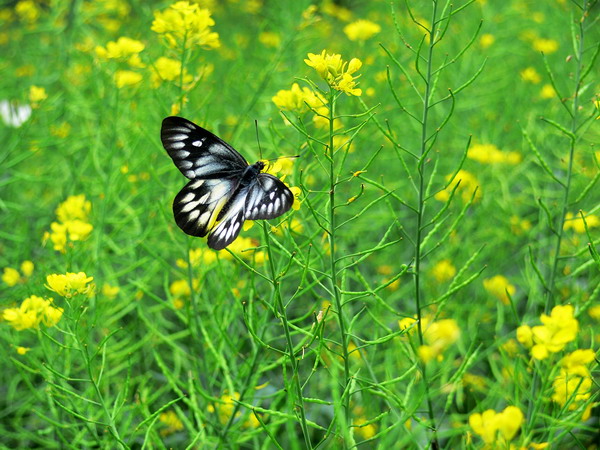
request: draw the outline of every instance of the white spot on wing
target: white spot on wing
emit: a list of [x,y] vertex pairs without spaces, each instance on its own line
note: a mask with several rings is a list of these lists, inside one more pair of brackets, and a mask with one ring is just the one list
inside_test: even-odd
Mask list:
[[191,130],[195,130],[197,127],[193,124],[189,122],[184,122],[186,123],[182,124]]
[[186,205],[182,207],[181,212],[186,212],[190,211],[196,207],[200,202],[199,201],[196,201],[188,203]]
[[174,142],[167,144],[170,149],[175,149],[175,150],[184,148],[185,147],[185,143],[180,141],[178,142]]
[[179,133],[181,134],[177,134],[171,135],[166,137],[165,140],[172,141],[180,141],[185,139],[189,136],[187,134],[183,134]]
[[[192,189],[196,189],[200,187],[204,182],[204,180],[197,180],[190,184],[190,188]],[[190,172],[193,173],[193,172],[194,171]]]
[[180,169],[190,169],[193,165],[194,164],[190,161],[186,160],[181,160],[183,161],[178,161],[177,164]]
[[181,158],[181,159],[185,158],[190,155],[190,152],[189,152],[185,150],[181,150],[174,153],[174,154],[177,158]]
[[187,203],[193,200],[195,197],[194,193],[189,192],[179,201],[182,203]]
[[211,213],[210,211],[207,211],[201,215],[198,221],[200,224],[205,225],[208,221],[210,219]]
[[277,211],[279,210],[280,206],[281,203],[279,198],[278,197],[275,201],[274,206],[274,210]]
[[193,140],[192,145],[196,147],[201,147],[202,145],[202,141],[200,140],[196,140],[198,141],[194,141]]
[[200,211],[199,210],[195,210],[191,212],[188,217],[188,221],[191,221],[197,218],[200,213]]
[[272,201],[276,193],[274,192],[276,191],[272,191],[269,195],[269,196]]
[[267,214],[270,215],[272,214],[273,210],[273,203],[270,203],[267,209]]

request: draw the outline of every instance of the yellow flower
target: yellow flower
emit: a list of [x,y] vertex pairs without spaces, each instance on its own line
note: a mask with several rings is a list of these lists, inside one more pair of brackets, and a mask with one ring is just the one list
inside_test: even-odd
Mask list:
[[72,273],[67,272],[66,274],[53,274],[46,276],[47,283],[46,287],[51,290],[66,298],[70,298],[75,295],[81,294],[89,296],[94,294],[95,288],[94,284],[89,284],[93,279],[93,277],[88,277],[84,272]]
[[527,219],[521,219],[517,216],[514,215],[510,217],[511,232],[516,235],[521,235],[526,232],[530,230],[532,226],[531,222]]
[[482,49],[486,49],[490,47],[495,41],[495,37],[491,34],[484,34],[480,37],[479,44]]
[[578,330],[578,321],[573,317],[574,308],[570,305],[558,306],[553,308],[550,316],[542,314],[540,318],[543,325],[534,327],[529,330],[527,326],[521,327],[517,330],[517,338],[521,343],[531,344],[531,355],[536,359],[545,359],[551,353],[556,353],[562,350],[568,342],[575,340]]
[[474,432],[481,437],[486,444],[500,443],[501,444],[511,440],[519,430],[524,420],[523,414],[519,408],[514,406],[509,406],[499,413],[491,409],[487,410],[482,413],[474,413],[469,416],[469,424]]
[[163,412],[159,415],[159,421],[167,427],[163,429],[159,432],[163,436],[167,436],[176,432],[184,429],[184,425],[175,412],[171,410]]
[[600,321],[600,305],[594,305],[596,306],[591,306],[588,311],[588,315],[593,319],[597,321]]
[[140,73],[128,70],[119,70],[115,72],[114,79],[115,83],[118,88],[122,88],[124,87],[137,85],[141,82],[143,77]]
[[31,85],[29,91],[29,100],[34,108],[38,107],[40,102],[44,101],[47,97],[46,91],[43,87],[39,87],[34,85]]
[[338,90],[343,92],[348,95],[361,96],[363,91],[359,88],[356,88],[356,83],[354,78],[348,73],[343,73],[341,80],[339,80],[337,84],[334,88]]
[[308,53],[308,59],[304,60],[307,65],[314,68],[321,77],[328,83],[331,88],[341,91],[349,95],[359,96],[363,93],[361,89],[356,88],[356,83],[353,74],[360,69],[362,63],[359,59],[354,58],[348,62],[343,61],[340,54],[327,54],[325,49],[319,55]]
[[541,77],[536,70],[532,67],[527,67],[527,68],[523,70],[520,72],[520,76],[523,81],[530,82],[534,84],[536,84],[540,82],[541,81]]
[[510,302],[509,294],[511,297],[515,294],[516,290],[515,286],[511,284],[507,278],[501,275],[497,275],[491,278],[487,279],[483,281],[484,288],[492,295],[499,299],[503,304],[508,305]]
[[570,375],[561,370],[561,374],[556,377],[552,384],[553,388],[552,401],[559,404],[561,406],[565,406],[569,402],[568,410],[573,410],[578,409],[581,405],[581,403],[589,399],[591,395],[592,381],[591,377],[587,376],[583,377]]
[[58,206],[55,212],[59,221],[64,223],[70,221],[78,219],[83,221],[87,221],[91,210],[91,203],[86,199],[84,194],[79,195],[74,195],[70,196]]
[[500,150],[493,144],[475,144],[468,150],[467,157],[469,158],[485,164],[493,164],[500,163],[517,164],[522,161],[521,155],[517,152],[504,152]]
[[342,21],[347,22],[352,19],[352,12],[347,8],[340,6],[331,0],[324,0],[320,5],[322,13],[329,15],[338,19]]
[[34,268],[34,264],[32,261],[26,260],[22,262],[21,267],[21,271],[25,277],[29,277],[33,274]]
[[536,38],[532,43],[534,50],[548,54],[555,53],[558,49],[558,42],[552,39],[548,39]]
[[294,201],[291,208],[297,212],[300,208],[302,201],[300,200],[300,196],[302,192],[301,188],[296,186],[290,187],[290,189],[294,197]]
[[116,297],[120,291],[120,290],[119,286],[113,286],[107,283],[105,283],[102,288],[102,295],[108,299],[112,299]]
[[565,217],[564,230],[573,229],[577,233],[581,234],[585,233],[585,223],[587,224],[588,229],[596,228],[596,227],[600,226],[600,217],[592,214],[588,214],[583,212],[585,218],[585,222],[584,221],[579,213],[575,215],[572,213],[568,212]]
[[258,38],[259,42],[267,47],[276,48],[281,45],[281,38],[279,34],[275,32],[270,32],[266,31],[259,34]]
[[541,99],[550,99],[556,97],[556,93],[552,85],[550,84],[545,84],[542,88],[539,95]]
[[41,322],[49,327],[53,326],[62,318],[63,309],[54,307],[53,303],[53,299],[46,299],[33,295],[24,300],[20,306],[15,308],[8,308],[3,310],[2,317],[6,322],[18,331],[30,328],[38,328]]
[[15,269],[10,267],[6,267],[5,269],[4,267],[3,273],[1,278],[4,283],[8,286],[10,287],[14,286],[20,282],[21,281],[21,277],[19,272]]
[[297,83],[294,83],[290,90],[279,90],[276,95],[272,97],[272,100],[279,109],[301,113],[308,111],[309,107],[317,110],[328,102],[319,94],[306,87],[301,88]]
[[64,139],[69,136],[71,129],[71,125],[67,122],[62,121],[64,122],[62,122],[58,124],[52,124],[50,127],[50,133],[51,135],[59,138]]
[[[476,188],[477,190],[474,200],[474,202],[478,201],[482,195],[478,180],[473,174],[461,168],[456,175],[451,185],[447,188],[435,194],[434,199],[441,201],[447,201],[454,186],[459,182],[460,182],[456,193],[461,195],[462,200],[466,202],[470,200]],[[449,181],[451,179],[452,175],[448,175],[445,180]]]
[[31,350],[31,348],[19,346],[15,348],[18,354],[20,355],[24,355]]
[[138,68],[144,67],[144,65],[141,61],[139,55],[144,50],[145,45],[140,41],[126,37],[119,37],[117,41],[111,41],[107,43],[106,48],[98,45],[95,50],[97,57],[104,59],[112,59],[128,63],[130,66]]
[[353,421],[353,426],[357,434],[365,440],[373,438],[377,432],[377,428],[375,424],[371,423],[367,425],[367,419],[362,415],[357,415],[355,412],[355,418]]
[[455,266],[451,262],[449,259],[445,259],[438,262],[432,269],[432,273],[437,282],[442,283],[447,281],[451,279],[455,276],[457,271]]
[[[190,297],[192,292],[189,284],[188,280],[182,280],[177,280],[171,283],[169,290],[172,296],[180,298],[183,297]],[[192,283],[194,290],[197,290],[199,287],[199,279],[194,279]]]
[[368,20],[360,19],[345,26],[343,30],[347,37],[352,41],[364,41],[369,39],[381,31],[381,27],[377,24]]
[[15,6],[15,11],[19,18],[24,22],[28,24],[32,24],[36,23],[41,15],[41,11],[35,1],[31,0],[20,0]]
[[183,47],[192,48],[198,46],[208,49],[218,48],[220,44],[218,33],[211,31],[211,27],[215,24],[208,9],[201,9],[199,5],[185,1],[178,1],[162,12],[158,11],[154,12],[154,20],[152,24],[151,30],[163,36],[170,47],[175,48]]
[[578,349],[562,358],[560,364],[564,372],[570,375],[576,375],[582,377],[590,376],[590,372],[586,365],[594,361],[595,357],[595,352],[591,349]]
[[153,65],[154,71],[151,76],[152,86],[156,88],[164,81],[174,81],[179,82],[181,77],[184,85],[191,83],[193,80],[193,76],[191,75],[184,69],[183,74],[181,72],[182,67],[180,61],[165,57],[159,57]]
[[533,345],[533,333],[531,327],[527,325],[523,325],[518,327],[516,333],[517,340],[526,348],[531,348]]

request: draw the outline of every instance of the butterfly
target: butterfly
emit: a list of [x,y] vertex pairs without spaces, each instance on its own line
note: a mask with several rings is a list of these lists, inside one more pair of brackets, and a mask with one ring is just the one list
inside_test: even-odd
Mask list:
[[287,186],[275,176],[262,172],[266,163],[259,161],[251,165],[231,146],[210,132],[184,118],[172,116],[163,119],[161,133],[162,144],[182,174],[190,180],[176,196],[173,203],[173,211],[177,225],[186,233],[193,236],[203,237],[208,234],[208,247],[217,250],[224,249],[237,238],[245,220],[273,219],[287,212],[293,204],[294,196]]

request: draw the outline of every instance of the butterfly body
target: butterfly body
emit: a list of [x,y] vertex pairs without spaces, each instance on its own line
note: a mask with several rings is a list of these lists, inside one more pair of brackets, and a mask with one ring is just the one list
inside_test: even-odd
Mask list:
[[279,179],[262,171],[266,165],[261,161],[249,165],[243,157],[228,144],[208,131],[185,119],[178,117],[167,117],[163,122],[161,130],[161,141],[177,167],[190,181],[177,195],[173,203],[173,210],[177,225],[187,234],[202,237],[208,235],[208,246],[217,250],[223,249],[237,237],[245,220],[270,219],[277,217],[289,210],[294,200],[293,194]]

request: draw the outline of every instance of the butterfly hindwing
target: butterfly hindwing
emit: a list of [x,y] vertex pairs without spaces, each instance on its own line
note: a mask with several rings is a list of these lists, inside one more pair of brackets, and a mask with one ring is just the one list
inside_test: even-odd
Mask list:
[[294,196],[288,187],[276,177],[265,173],[260,173],[257,177],[256,181],[250,186],[246,199],[245,210],[245,220],[272,219],[281,215],[288,211],[292,205],[294,200]]
[[192,180],[178,193],[173,202],[173,211],[177,225],[186,233],[193,236],[203,237],[213,228],[221,211],[229,201],[238,184],[237,180],[230,178],[218,179]]
[[248,164],[242,156],[228,144],[210,132],[181,117],[170,116],[163,120],[161,131],[161,140],[168,153],[184,176],[190,179],[200,179],[230,177],[245,170]]
[[217,250],[223,249],[236,239],[242,227],[245,220],[244,212],[246,200],[249,188],[245,187],[239,190],[226,206],[226,211],[218,224],[209,234],[207,243],[210,248]]

